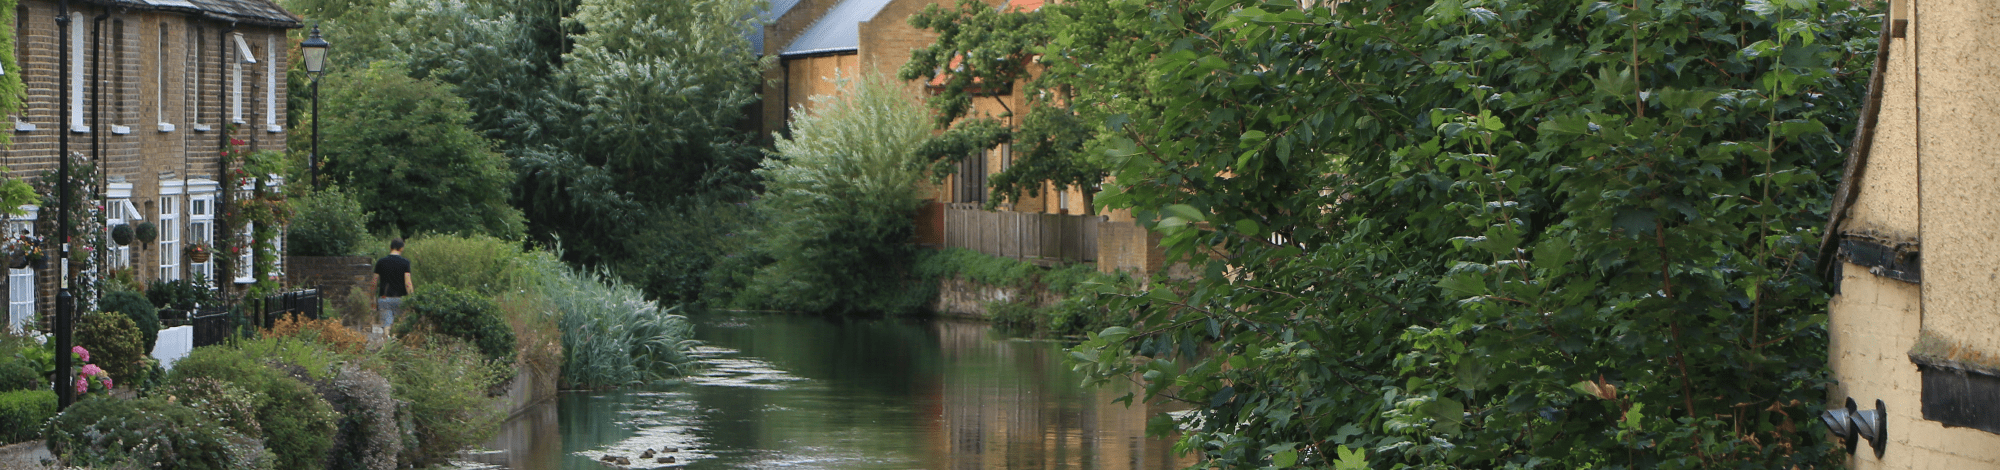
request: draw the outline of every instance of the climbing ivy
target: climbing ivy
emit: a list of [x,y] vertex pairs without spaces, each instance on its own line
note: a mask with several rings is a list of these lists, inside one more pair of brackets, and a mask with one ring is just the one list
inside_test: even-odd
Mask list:
[[[1842,151],[1862,102],[1879,20],[1869,5],[1845,2],[1652,0],[1621,1],[1481,0],[1302,2],[1095,0],[1122,38],[1144,38],[1161,48],[1142,63],[1146,101],[1120,102],[1090,150],[1106,156],[1113,178],[1097,202],[1128,210],[1161,234],[1170,259],[1188,265],[1192,279],[1160,279],[1140,294],[1101,293],[1102,308],[1139,312],[1142,324],[1105,330],[1072,350],[1075,363],[1098,381],[1139,381],[1146,400],[1185,401],[1193,412],[1155,419],[1155,431],[1183,430],[1177,449],[1200,454],[1206,467],[1287,466],[1637,468],[1834,466],[1837,453],[1814,417],[1826,395],[1825,289],[1809,274]],[[1101,44],[1057,34],[1050,43],[1082,50]]]

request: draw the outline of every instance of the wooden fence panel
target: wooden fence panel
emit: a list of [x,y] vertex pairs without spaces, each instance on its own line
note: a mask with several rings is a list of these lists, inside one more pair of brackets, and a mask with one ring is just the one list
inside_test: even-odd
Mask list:
[[982,210],[975,204],[948,204],[944,212],[944,245],[977,251],[989,255],[1034,261],[1055,262],[1094,261],[1098,259],[1097,241],[1103,217]]

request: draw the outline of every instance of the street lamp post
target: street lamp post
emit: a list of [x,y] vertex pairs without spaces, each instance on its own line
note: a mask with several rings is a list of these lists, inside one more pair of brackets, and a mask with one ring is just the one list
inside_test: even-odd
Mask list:
[[318,145],[320,138],[319,126],[320,116],[319,104],[320,98],[319,82],[324,70],[325,58],[330,45],[322,37],[317,22],[310,33],[309,37],[300,43],[307,73],[311,76],[312,96],[313,96],[312,113],[313,117],[311,151],[309,157],[309,186],[317,188],[319,167]]

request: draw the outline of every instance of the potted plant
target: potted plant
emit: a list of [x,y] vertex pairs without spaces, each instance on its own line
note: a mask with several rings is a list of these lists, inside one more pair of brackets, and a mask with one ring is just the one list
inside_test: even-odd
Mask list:
[[191,243],[187,248],[186,253],[188,260],[194,263],[204,263],[209,261],[212,255],[213,248],[205,243]]
[[119,246],[128,246],[134,241],[135,235],[134,228],[129,224],[119,224],[111,228],[110,232],[112,241]]
[[158,230],[156,225],[151,222],[147,221],[136,224],[133,228],[136,239],[147,247],[158,238]]

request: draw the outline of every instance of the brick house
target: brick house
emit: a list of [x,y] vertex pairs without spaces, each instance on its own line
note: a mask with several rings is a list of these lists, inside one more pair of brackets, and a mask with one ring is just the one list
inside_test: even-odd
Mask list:
[[1862,129],[1853,143],[1822,251],[1836,293],[1828,304],[1829,366],[1836,384],[1829,388],[1829,409],[1844,408],[1849,400],[1879,428],[1857,432],[1855,450],[1846,465],[1857,469],[2000,468],[2000,333],[2000,253],[1992,249],[2000,237],[2000,135],[1995,132],[2000,100],[2000,45],[2000,16],[1993,15],[1991,2],[1972,0],[1893,0],[1880,41],[1868,106],[1861,110]]
[[[229,139],[242,140],[248,150],[283,150],[289,134],[285,127],[288,30],[300,27],[298,18],[269,0],[21,0],[14,13],[17,65],[4,73],[18,74],[26,89],[22,109],[9,117],[13,144],[0,152],[0,164],[10,169],[6,177],[34,179],[57,168],[59,139],[67,134],[69,151],[98,166],[98,181],[83,182],[96,197],[83,203],[102,206],[107,227],[152,221],[158,228],[157,242],[110,248],[98,255],[100,270],[129,270],[140,282],[205,277],[226,288],[255,281],[245,274],[229,273],[216,260],[194,264],[181,253],[188,243],[216,241],[224,197],[219,153]],[[49,269],[11,269],[8,274],[10,323],[20,324],[34,315],[51,315],[58,268],[53,260]],[[55,213],[52,207],[6,221],[9,234],[26,230],[53,236]],[[63,75],[59,58],[65,45],[69,50],[68,75]],[[66,38],[58,20],[66,10],[69,19]],[[65,89],[68,101],[58,99]]]

